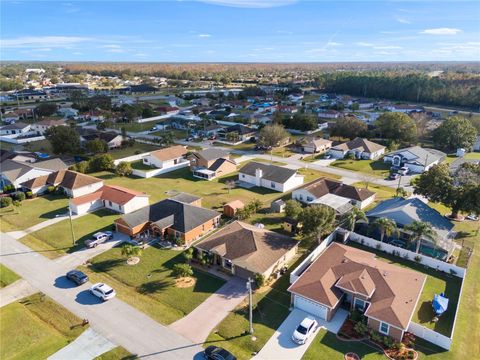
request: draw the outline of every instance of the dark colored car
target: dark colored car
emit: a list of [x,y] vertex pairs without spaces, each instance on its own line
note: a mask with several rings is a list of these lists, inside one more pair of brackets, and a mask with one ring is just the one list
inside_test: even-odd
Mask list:
[[236,360],[236,357],[226,350],[222,348],[214,346],[210,346],[205,349],[204,354],[206,359],[209,360]]
[[76,283],[77,285],[81,285],[85,283],[89,280],[88,276],[82,272],[77,270],[71,270],[66,274],[66,278]]

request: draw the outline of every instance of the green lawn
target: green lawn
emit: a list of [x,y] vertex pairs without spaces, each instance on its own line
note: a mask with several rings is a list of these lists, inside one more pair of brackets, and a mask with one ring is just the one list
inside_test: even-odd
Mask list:
[[0,226],[3,232],[17,230],[22,230],[49,219],[55,218],[55,215],[67,212],[68,198],[62,195],[52,195],[41,196],[33,199],[25,200],[19,208],[12,207],[0,209]]
[[39,252],[49,258],[56,258],[84,247],[84,241],[88,239],[94,232],[105,230],[111,230],[113,226],[113,221],[120,216],[107,210],[101,210],[85,215],[73,221],[73,227],[77,245],[73,246],[71,233],[70,222],[68,219],[62,221],[32,233],[20,239],[20,241],[34,250]]
[[170,129],[166,130],[162,130],[150,133],[150,135],[158,136],[162,136],[166,133],[168,133],[172,134],[173,138],[179,140],[184,140],[187,136],[188,132],[185,130],[173,129]]
[[95,358],[94,360],[132,360],[137,358],[136,356],[132,354],[122,347],[119,346]]
[[160,149],[160,146],[142,143],[138,142],[135,142],[133,146],[123,148],[119,149],[110,150],[108,153],[115,159],[120,159],[126,157],[131,156],[142,153],[154,151]]
[[342,168],[348,170],[359,172],[378,177],[384,178],[388,176],[390,172],[390,164],[386,163],[382,160],[374,160],[376,161],[368,160],[357,160],[344,159],[340,160],[337,160],[329,165],[332,166]]
[[134,169],[143,171],[147,171],[154,170],[155,168],[148,165],[144,164],[142,160],[138,160],[130,163],[133,170]]
[[212,276],[202,271],[194,270],[194,275],[197,279],[196,285],[189,288],[176,288],[175,283],[175,278],[171,275],[174,264],[185,262],[180,251],[166,250],[151,246],[144,251],[139,264],[132,266],[126,265],[125,257],[121,255],[121,248],[114,248],[92,259],[89,268],[83,268],[94,281],[104,281],[115,288],[119,297],[147,314],[156,320],[164,324],[169,324],[183,317],[194,309],[214,292],[224,284],[224,280]]
[[0,336],[0,359],[6,359],[24,360],[45,359],[68,344],[80,335],[86,328],[81,326],[82,320],[78,318],[67,310],[49,298],[38,294],[36,294],[1,308],[0,315],[0,327],[2,336]]
[[11,270],[2,264],[0,264],[0,288],[2,288],[11,284],[20,279],[20,277],[15,273]]
[[370,183],[366,184],[363,182],[353,183],[352,185],[359,188],[366,188],[366,185],[368,185],[368,190],[372,191],[376,193],[375,200],[375,201],[366,208],[365,207],[364,211],[367,211],[375,207],[380,202],[391,198],[395,196],[396,196],[396,189],[389,187],[380,185],[372,184]]
[[113,124],[112,128],[118,130],[122,130],[120,129],[125,128],[127,132],[141,132],[150,130],[155,124],[155,123],[159,121],[150,121],[152,122],[140,123],[135,122],[131,123],[117,123]]

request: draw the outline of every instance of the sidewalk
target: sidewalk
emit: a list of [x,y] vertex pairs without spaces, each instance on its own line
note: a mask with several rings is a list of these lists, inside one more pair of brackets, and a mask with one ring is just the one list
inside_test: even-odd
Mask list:
[[2,307],[38,292],[38,291],[25,280],[24,279],[20,279],[5,287],[0,290],[0,307]]

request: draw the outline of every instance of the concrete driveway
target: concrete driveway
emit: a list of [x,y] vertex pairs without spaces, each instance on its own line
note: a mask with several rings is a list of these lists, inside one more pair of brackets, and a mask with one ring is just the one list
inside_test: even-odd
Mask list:
[[247,295],[246,284],[244,280],[237,278],[231,278],[231,279],[190,313],[183,318],[173,323],[169,326],[171,329],[196,343],[203,343],[214,328],[233,310],[240,304]]
[[337,333],[348,315],[348,312],[340,308],[336,313],[333,319],[329,322],[316,318],[319,324],[319,326],[315,332],[303,345],[298,345],[291,340],[291,337],[295,329],[305,317],[315,317],[307,313],[298,309],[293,309],[289,315],[257,355],[252,359],[257,360],[300,360],[316,336],[320,328],[324,328],[334,333]]

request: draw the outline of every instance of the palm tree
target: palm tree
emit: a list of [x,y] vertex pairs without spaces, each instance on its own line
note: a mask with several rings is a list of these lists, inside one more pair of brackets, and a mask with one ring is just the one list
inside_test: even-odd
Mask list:
[[385,235],[390,236],[398,231],[397,228],[395,221],[387,218],[377,218],[372,222],[372,226],[379,229],[380,231],[380,242],[384,242],[383,241]]
[[131,260],[133,257],[137,257],[141,255],[142,253],[142,248],[138,246],[135,246],[131,244],[124,244],[122,248],[121,253],[123,256],[127,256],[128,260],[127,261]]
[[356,207],[353,207],[352,210],[344,215],[342,223],[352,231],[354,231],[355,224],[360,220],[362,220],[368,223],[368,219],[365,213],[360,209]]
[[410,224],[405,226],[404,225],[404,229],[411,233],[410,236],[410,242],[416,242],[416,253],[419,253],[420,249],[422,237],[432,241],[435,245],[436,241],[436,234],[431,225],[427,223],[420,221],[415,221]]

